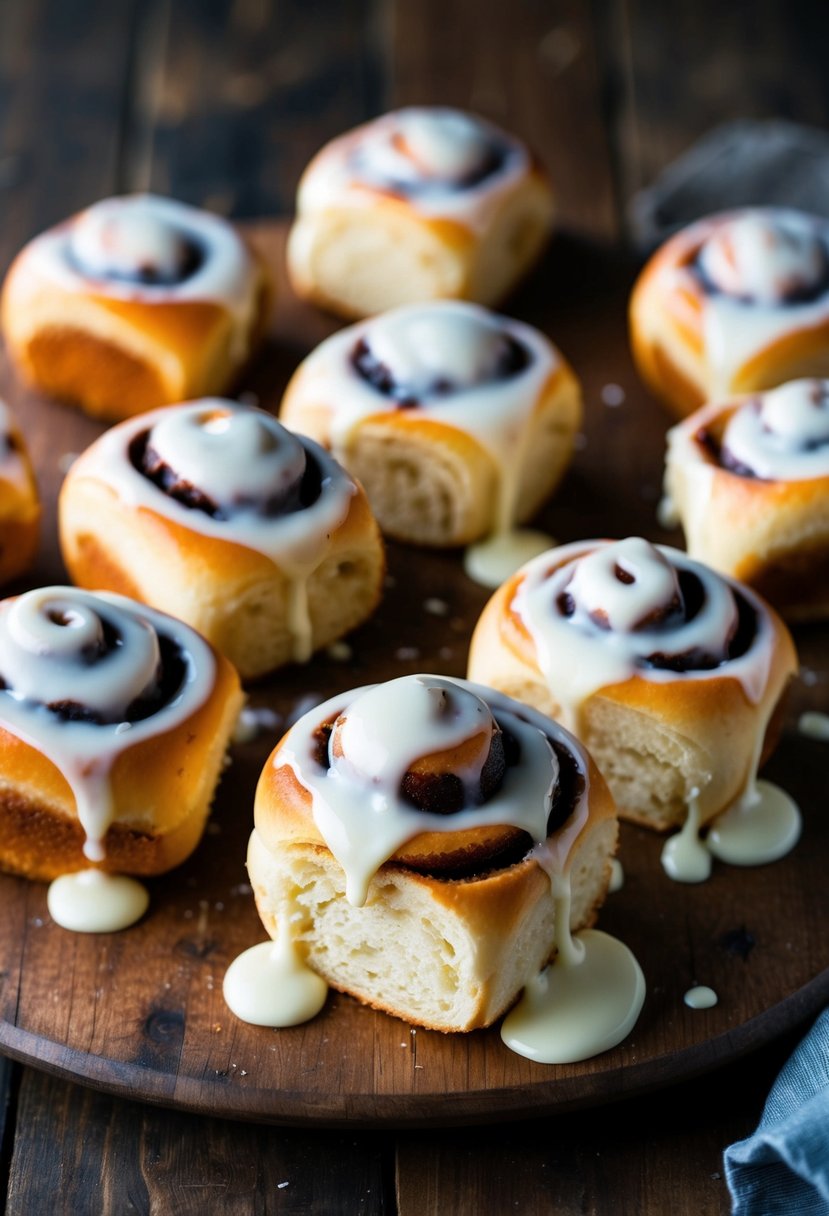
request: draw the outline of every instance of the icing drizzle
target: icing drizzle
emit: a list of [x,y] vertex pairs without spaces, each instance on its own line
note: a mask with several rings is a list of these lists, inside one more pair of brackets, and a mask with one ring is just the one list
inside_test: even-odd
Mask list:
[[804,379],[791,382],[745,402],[729,418],[722,436],[720,458],[725,467],[738,474],[768,480],[799,480],[829,476],[829,380]]

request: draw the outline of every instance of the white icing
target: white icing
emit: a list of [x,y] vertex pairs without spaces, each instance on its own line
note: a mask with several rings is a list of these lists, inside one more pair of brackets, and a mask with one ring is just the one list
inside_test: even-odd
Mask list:
[[505,531],[497,531],[483,540],[467,547],[464,553],[463,565],[466,575],[480,585],[494,589],[508,578],[527,561],[550,548],[556,542],[547,534],[533,529],[509,528]]
[[[530,159],[523,144],[475,116],[444,108],[411,107],[385,115],[329,143],[312,161],[302,178],[298,196],[299,215],[321,212],[331,207],[370,205],[377,192],[401,195],[411,207],[428,216],[448,218],[479,231],[484,229],[504,197],[531,171]],[[464,180],[484,168],[494,147],[502,153],[502,163],[470,185]]]
[[322,978],[306,966],[290,930],[288,916],[280,919],[276,939],[253,946],[237,957],[227,969],[223,983],[223,996],[230,1010],[242,1020],[254,1025],[274,1027],[290,1027],[310,1020],[323,1008],[329,987]]
[[[619,542],[578,542],[541,555],[524,567],[512,605],[532,638],[539,666],[562,709],[562,722],[578,736],[581,730],[580,711],[586,700],[601,689],[636,676],[657,684],[680,679],[704,680],[729,675],[740,682],[749,700],[756,705],[763,695],[770,669],[772,633],[768,617],[759,600],[746,588],[739,590],[757,612],[757,636],[744,655],[727,660],[726,643],[736,621],[735,584],[677,551],[661,546],[652,546],[636,537]],[[670,589],[673,583],[665,574],[665,564],[693,572],[705,587],[705,602],[691,621],[673,617],[635,629],[630,627],[661,605],[654,588]],[[695,670],[683,673],[650,667],[643,662],[651,653],[678,654],[695,648],[723,659],[711,670]],[[584,583],[589,591],[587,605],[577,602],[572,616],[563,615],[558,599],[573,590],[573,598]],[[618,631],[609,630],[589,614],[598,607],[627,626]],[[635,573],[635,583],[620,582],[613,573],[617,564]],[[585,566],[589,573],[571,589],[570,579]]]
[[[308,580],[329,553],[331,535],[345,522],[357,485],[328,453],[309,439],[295,436],[265,411],[220,399],[206,399],[145,413],[106,431],[74,464],[71,476],[96,478],[111,488],[122,501],[138,509],[150,510],[191,531],[248,548],[265,556],[290,580],[288,611],[296,661],[304,661],[310,656],[312,643],[307,594]],[[134,439],[148,431],[148,446],[157,449],[171,467],[205,494],[220,509],[220,517],[185,505],[166,493],[135,468],[128,456]],[[269,498],[282,495],[299,480],[310,457],[320,469],[321,489],[315,501],[300,509],[270,515],[262,512]]]
[[[215,680],[215,661],[208,645],[186,625],[120,596],[88,593],[71,587],[42,588],[0,604],[0,675],[7,684],[0,692],[0,726],[46,755],[64,776],[75,798],[77,815],[86,837],[84,852],[91,861],[105,858],[104,838],[116,816],[139,822],[147,810],[141,806],[115,808],[109,775],[118,756],[129,748],[179,725],[194,713],[209,696]],[[125,714],[132,700],[155,685],[147,680],[147,656],[155,652],[153,638],[155,630],[178,643],[184,666],[182,686],[153,715],[130,722]],[[68,700],[85,705],[87,685],[92,703],[106,720],[102,723],[66,720],[45,707],[49,702]],[[127,644],[95,655],[96,617],[114,627]],[[137,639],[139,653],[134,661],[127,652]]]
[[722,437],[722,447],[738,462],[748,467],[757,477],[765,479],[800,480],[817,477],[829,477],[829,381],[805,379],[791,382],[743,403],[729,418]]
[[143,884],[127,876],[109,874],[95,868],[62,875],[50,883],[47,895],[47,905],[51,916],[55,923],[68,930],[76,932],[99,933],[117,932],[139,921],[149,906],[149,894]]
[[[829,254],[829,226],[825,221],[793,210],[770,208],[736,213],[718,226],[701,247],[700,260],[706,274],[721,290],[704,293],[702,317],[704,347],[708,364],[710,397],[723,396],[732,390],[741,370],[766,347],[791,334],[826,324],[829,319],[829,289],[820,291],[816,298],[806,301],[788,297],[800,290],[818,289]],[[687,265],[675,270],[666,270],[668,291],[672,293],[671,280],[679,289],[688,284],[693,292],[699,288],[695,270]]]
[[611,876],[608,891],[610,894],[615,893],[622,889],[625,877],[623,867],[620,861],[615,857],[611,859]]
[[569,880],[559,881],[553,887],[556,905],[556,957],[553,963],[527,984],[519,1002],[504,1020],[501,1030],[502,1041],[514,1052],[540,1063],[570,1063],[590,1058],[613,1047],[627,1037],[639,1017],[646,993],[645,979],[635,956],[622,942],[602,932],[586,929],[571,939],[569,927],[570,892]]
[[[156,303],[208,301],[222,304],[234,317],[234,332],[231,340],[232,356],[241,359],[247,355],[257,301],[259,276],[253,257],[232,226],[219,217],[175,201],[151,195],[141,194],[103,200],[68,222],[46,232],[27,245],[25,271],[43,281],[55,283],[64,291],[82,294],[93,292],[119,299]],[[203,255],[194,270],[179,282],[132,282],[122,276],[133,272],[149,261],[157,261],[169,278],[183,246],[193,242]]]
[[829,714],[812,711],[802,713],[798,721],[798,732],[805,736],[821,741],[829,741]]
[[[480,826],[509,825],[526,830],[537,843],[547,840],[547,822],[558,774],[558,761],[547,737],[557,729],[548,720],[496,694],[464,681],[426,675],[409,676],[333,698],[299,721],[284,738],[273,764],[290,767],[299,783],[311,793],[313,818],[326,844],[346,874],[346,896],[355,906],[364,904],[373,875],[405,842],[424,832],[453,832]],[[521,765],[507,767],[501,787],[482,806],[470,806],[449,816],[425,812],[404,801],[399,791],[404,774],[418,758],[454,745],[481,732],[494,711],[521,745]],[[321,767],[314,759],[314,734],[319,724],[344,714],[344,725],[335,731],[347,730],[345,756],[335,756],[329,748],[330,768]],[[584,824],[587,808],[585,794],[565,826],[548,843],[545,864],[563,868],[575,839]]]
[[691,988],[684,995],[683,999],[685,1004],[690,1008],[697,1010],[701,1010],[714,1007],[718,1002],[718,997],[715,991],[707,986],[699,985]]
[[675,881],[686,883],[698,883],[706,881],[710,876],[712,864],[710,852],[699,836],[699,790],[694,790],[689,798],[686,819],[679,832],[668,838],[663,847],[661,855],[661,863],[666,874]]
[[[304,399],[330,404],[330,445],[335,456],[347,467],[359,424],[374,416],[396,411],[401,421],[428,419],[470,435],[489,456],[497,475],[491,525],[501,552],[492,557],[482,551],[469,568],[483,572],[496,560],[511,572],[521,563],[524,533],[513,530],[534,411],[546,383],[560,366],[560,357],[554,346],[536,329],[459,300],[407,305],[340,331],[317,347],[301,366]],[[394,372],[403,393],[416,398],[416,405],[401,409],[399,400],[379,391],[357,371],[351,357],[361,340],[382,364]],[[528,351],[527,365],[512,375],[491,378],[510,339]],[[434,388],[440,381],[451,386],[451,392]]]
[[798,807],[787,793],[768,781],[756,781],[750,791],[716,819],[706,839],[706,846],[715,857],[732,865],[749,866],[764,864],[777,860],[791,851],[800,837],[802,822]]

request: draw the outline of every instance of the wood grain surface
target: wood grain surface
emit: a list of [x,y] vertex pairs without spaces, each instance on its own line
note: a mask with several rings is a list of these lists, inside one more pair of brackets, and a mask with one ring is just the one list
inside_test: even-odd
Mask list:
[[[799,637],[811,683],[794,687],[788,731],[769,771],[800,801],[807,822],[802,844],[776,865],[743,871],[719,865],[702,887],[671,883],[659,867],[660,837],[625,826],[620,850],[627,882],[603,909],[600,926],[631,944],[645,971],[650,992],[640,1022],[625,1044],[590,1061],[561,1067],[539,1066],[506,1050],[496,1030],[450,1037],[412,1027],[333,994],[322,1016],[303,1026],[278,1032],[247,1026],[228,1013],[220,993],[224,970],[238,951],[263,938],[245,879],[244,858],[256,781],[279,730],[234,749],[204,842],[186,866],[152,883],[152,908],[141,924],[119,935],[69,935],[49,920],[43,886],[0,878],[6,914],[0,924],[0,1045],[9,1054],[108,1091],[203,1113],[326,1126],[485,1122],[606,1102],[685,1079],[734,1059],[801,1021],[829,996],[826,944],[814,911],[823,895],[829,831],[820,803],[824,749],[791,729],[803,707],[826,702],[827,644],[814,630]],[[627,359],[623,315],[632,266],[577,241],[560,239],[509,310],[553,334],[584,380],[588,413],[584,436],[569,476],[542,520],[559,540],[638,533],[665,540],[654,521],[667,419],[639,388]],[[346,664],[323,655],[304,667],[288,669],[252,689],[251,703],[273,708],[283,725],[307,706],[348,687],[416,671],[464,675],[468,640],[487,593],[464,576],[458,555],[390,547],[386,594],[377,615],[352,637],[353,656]],[[54,500],[66,455],[83,447],[100,428],[72,410],[25,392],[5,368],[0,385],[24,422],[46,499],[46,533],[37,569],[26,585],[64,581],[54,533]],[[283,281],[271,342],[246,382],[248,394],[274,409],[291,368],[335,323],[293,299]],[[281,273],[284,229],[277,226],[252,233],[277,276]],[[695,982],[712,985],[721,1000],[712,1011],[691,1011],[681,997]],[[602,398],[608,383],[623,390],[623,404],[609,407]],[[447,608],[437,617],[425,605],[436,596]]]

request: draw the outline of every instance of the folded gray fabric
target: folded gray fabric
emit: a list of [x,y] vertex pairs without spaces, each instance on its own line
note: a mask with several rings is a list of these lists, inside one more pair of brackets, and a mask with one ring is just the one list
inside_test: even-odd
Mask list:
[[733,1201],[732,1216],[825,1216],[829,1213],[829,1013],[826,1009],[780,1073],[768,1098],[759,1126],[753,1135],[727,1148],[724,1157],[726,1177]]
[[643,252],[647,252],[683,226],[704,215],[735,207],[766,204],[796,207],[820,215],[829,216],[829,133],[781,120],[739,120],[714,128],[661,174],[652,185],[638,192],[630,202],[628,212],[632,238]]

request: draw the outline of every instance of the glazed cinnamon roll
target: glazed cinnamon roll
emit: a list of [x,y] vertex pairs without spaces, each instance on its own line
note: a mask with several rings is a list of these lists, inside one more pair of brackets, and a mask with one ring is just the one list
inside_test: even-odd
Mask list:
[[790,619],[811,619],[829,614],[829,380],[800,380],[741,400],[707,405],[669,432],[664,510],[683,525],[690,555],[753,586]]
[[[467,1030],[492,1023],[552,955],[556,938],[556,906],[575,928],[591,923],[606,893],[616,838],[615,811],[605,785],[582,748],[566,732],[542,716],[487,689],[464,682],[424,674],[338,695],[299,721],[276,748],[259,779],[248,865],[259,912],[269,933],[275,938],[288,927],[310,967],[336,988],[415,1023],[443,1030]],[[570,912],[553,895],[567,885]]]
[[347,328],[321,344],[298,368],[284,396],[280,415],[284,423],[322,442],[364,484],[383,531],[396,539],[437,547],[465,544],[491,534],[506,535],[515,524],[531,517],[555,488],[568,465],[581,415],[580,385],[566,362],[546,337],[533,328],[466,303],[445,301],[404,307]]
[[15,260],[4,285],[0,313],[7,345],[23,375],[39,390],[78,404],[93,416],[115,421],[154,407],[226,389],[246,363],[264,331],[270,288],[264,265],[231,226],[221,218],[174,201],[146,194],[103,200],[29,243]]
[[118,596],[96,595],[70,587],[47,587],[0,604],[0,867],[29,878],[48,879],[93,865],[104,870],[148,876],[168,870],[189,855],[201,837],[224,755],[242,701],[238,680],[230,665],[186,625]]
[[438,298],[464,298],[491,305],[500,301],[535,262],[549,234],[552,221],[552,191],[544,173],[520,140],[472,114],[440,107],[412,107],[389,113],[332,141],[317,154],[304,173],[298,190],[297,215],[288,243],[288,270],[296,293],[347,317],[360,317],[406,303]]
[[775,712],[797,663],[794,645],[782,621],[754,592],[676,551],[632,537],[622,541],[580,542],[554,549],[527,564],[490,599],[472,637],[469,677],[487,682],[561,720],[585,743],[608,781],[622,817],[659,829],[682,825],[690,815],[701,828],[731,804],[754,795],[756,770],[776,738],[779,721]]
[[632,349],[640,373],[653,392],[683,417],[710,399],[771,388],[798,377],[829,375],[829,221],[792,210],[776,208],[755,208],[715,215],[695,223],[669,240],[653,257],[641,275],[632,296],[630,314]]
[[306,661],[312,652],[342,636],[369,616],[379,598],[384,566],[382,543],[363,491],[324,450],[307,438],[290,433],[265,411],[218,399],[207,399],[160,410],[126,421],[103,435],[72,465],[59,497],[61,550],[72,579],[80,585],[122,592],[177,616],[204,635],[233,662],[244,679],[260,676],[290,661]]
[[24,573],[31,566],[37,549],[41,508],[35,479],[24,439],[10,410],[4,401],[0,398],[0,584],[4,584]]

